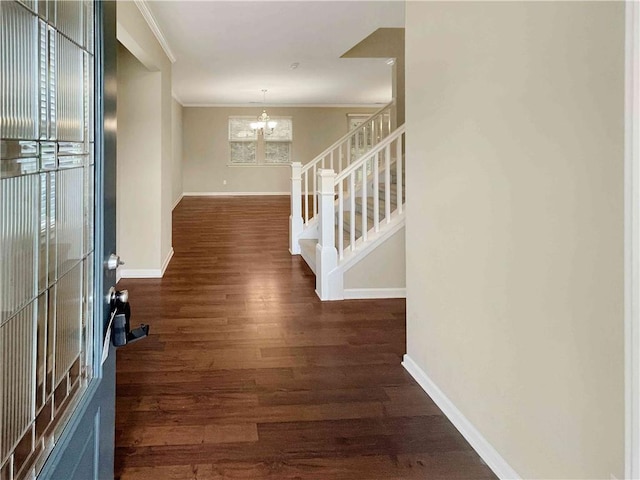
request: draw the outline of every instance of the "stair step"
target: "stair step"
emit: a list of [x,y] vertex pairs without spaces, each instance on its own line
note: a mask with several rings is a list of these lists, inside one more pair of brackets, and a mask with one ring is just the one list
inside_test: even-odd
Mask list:
[[301,255],[305,261],[309,266],[315,275],[316,272],[316,246],[319,240],[315,239],[304,239],[299,241]]
[[[350,227],[351,213],[345,210],[344,215],[344,220],[343,225],[344,237],[348,240],[350,233]],[[356,212],[354,216],[355,223],[355,227],[356,239],[362,235],[362,216],[360,213]],[[370,229],[373,225],[373,220],[368,218],[367,223],[367,229]],[[338,227],[336,225],[336,232]]]
[[[374,197],[367,197],[367,214],[369,219],[373,220],[374,216]],[[379,220],[382,220],[384,218],[385,210],[385,199],[382,195],[378,200],[379,216]],[[356,198],[355,205],[356,203],[356,213],[362,214],[363,208],[363,204],[361,196],[360,198]],[[391,195],[390,202],[391,211],[395,210],[397,206],[397,195]]]

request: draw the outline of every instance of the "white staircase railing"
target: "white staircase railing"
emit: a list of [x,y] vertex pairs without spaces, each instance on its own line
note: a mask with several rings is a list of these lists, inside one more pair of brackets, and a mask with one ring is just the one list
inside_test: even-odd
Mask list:
[[392,110],[394,106],[393,101],[373,114],[360,125],[346,134],[304,166],[298,162],[292,162],[291,192],[290,243],[290,250],[292,254],[300,253],[298,241],[302,233],[311,223],[318,213],[319,205],[319,200],[317,179],[319,170],[324,169],[330,169],[340,173],[347,168],[391,134],[392,130]]
[[318,176],[320,205],[318,215],[319,234],[316,249],[316,292],[322,300],[337,298],[342,289],[341,276],[332,277],[338,266],[356,251],[364,248],[367,243],[374,240],[381,230],[381,226],[396,221],[403,215],[404,205],[404,163],[403,158],[405,135],[404,124],[358,160],[338,174],[330,169],[319,169]]

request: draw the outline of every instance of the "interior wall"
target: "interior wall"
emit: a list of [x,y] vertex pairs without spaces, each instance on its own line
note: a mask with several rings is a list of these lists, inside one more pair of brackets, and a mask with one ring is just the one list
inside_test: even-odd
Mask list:
[[[185,193],[239,192],[260,193],[289,193],[291,170],[289,166],[229,166],[228,116],[241,115],[257,116],[262,112],[262,107],[185,107],[183,111],[183,184]],[[347,113],[374,113],[377,108],[289,107],[268,107],[267,112],[271,117],[290,116],[293,121],[293,134],[292,161],[307,163],[346,133],[348,129]]]
[[149,142],[148,138],[153,138],[161,128],[161,107],[159,102],[161,87],[160,73],[150,71],[135,58],[122,44],[118,43],[118,72],[117,111],[118,131],[117,156],[117,252],[125,262],[127,270],[145,270],[158,268],[161,258],[159,237],[160,227],[160,218],[158,200],[160,196],[161,146],[159,142]]
[[[159,105],[158,117],[159,123],[158,128],[138,140],[152,150],[159,146],[158,162],[153,165],[157,171],[144,173],[151,175],[158,184],[153,187],[157,193],[153,200],[157,206],[151,215],[159,218],[159,228],[154,233],[153,242],[158,242],[160,255],[152,268],[154,276],[158,276],[172,254],[171,227],[171,216],[173,201],[173,184],[172,111],[171,74],[171,63],[134,2],[128,1],[119,1],[117,5],[117,37],[124,47],[149,70],[159,74],[160,90],[156,100]],[[135,203],[124,206],[138,213],[142,223],[149,220]],[[130,266],[136,264],[135,259],[129,259],[129,263],[122,269],[123,274],[137,275]],[[123,127],[119,124],[118,135],[122,133]],[[145,276],[151,272],[142,272]]]
[[403,289],[406,285],[405,242],[405,228],[402,228],[344,273],[344,289]]
[[405,120],[405,43],[404,28],[379,28],[342,55],[341,58],[394,58],[395,62],[391,69],[392,98],[397,102],[394,107],[395,125],[402,125]]
[[182,156],[183,148],[182,134],[183,128],[183,107],[177,100],[173,99],[172,104],[172,185],[172,207],[176,206],[183,194]]
[[623,184],[624,126],[624,2],[408,2],[406,13],[407,182],[407,354],[522,478],[624,478]]

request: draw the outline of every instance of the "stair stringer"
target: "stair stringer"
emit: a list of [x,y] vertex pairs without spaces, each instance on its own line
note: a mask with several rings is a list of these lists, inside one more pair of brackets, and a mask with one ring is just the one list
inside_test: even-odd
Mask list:
[[[406,217],[403,207],[403,213],[394,212],[391,216],[391,222],[383,224],[378,232],[372,230],[367,233],[367,242],[362,242],[361,239],[356,242],[356,250],[345,252],[342,260],[339,260],[338,266],[327,274],[329,288],[325,299],[321,297],[316,288],[316,293],[321,300],[327,300],[332,301],[345,299],[344,278],[346,272],[360,262],[374,250],[388,240],[396,233],[405,227]],[[350,294],[349,299],[362,298],[368,298]]]

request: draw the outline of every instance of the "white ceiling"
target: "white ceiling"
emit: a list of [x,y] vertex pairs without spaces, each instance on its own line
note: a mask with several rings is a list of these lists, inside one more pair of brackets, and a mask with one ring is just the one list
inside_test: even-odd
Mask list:
[[[176,60],[173,66],[173,92],[184,105],[246,105],[262,101],[261,89],[267,89],[266,100],[267,105],[344,105],[385,103],[391,100],[391,68],[383,58],[360,59],[356,58],[340,59],[341,55],[380,27],[404,27],[404,1],[266,1],[146,1]],[[299,63],[297,70],[289,67],[295,62]]]

